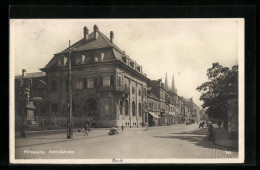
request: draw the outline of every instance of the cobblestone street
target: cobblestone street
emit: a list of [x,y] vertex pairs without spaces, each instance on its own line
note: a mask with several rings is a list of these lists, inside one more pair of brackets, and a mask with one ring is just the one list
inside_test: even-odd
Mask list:
[[88,136],[84,136],[84,132],[74,132],[74,137],[72,140],[66,139],[66,133],[53,134],[36,136],[35,137],[21,138],[16,139],[15,148],[15,159],[49,159],[58,158],[69,159],[73,158],[80,159],[110,159],[114,158],[131,159],[135,158],[136,159],[141,158],[145,159],[160,158],[238,158],[238,151],[234,149],[218,146],[207,140],[207,129],[199,129],[197,124],[187,125],[180,124],[182,125],[178,125],[159,127],[152,127],[147,131],[143,128],[137,128],[125,129],[123,133],[120,131],[120,135],[108,136],[108,129],[94,129]]

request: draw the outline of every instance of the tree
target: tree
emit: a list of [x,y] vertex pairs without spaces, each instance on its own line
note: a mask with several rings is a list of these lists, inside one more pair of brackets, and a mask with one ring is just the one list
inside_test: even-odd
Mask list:
[[227,95],[232,92],[238,92],[238,65],[234,65],[231,70],[227,67],[223,67],[218,63],[213,63],[211,68],[207,69],[207,74],[209,81],[204,83],[201,85],[197,87],[197,91],[202,92],[200,98],[204,103],[202,104],[202,108],[206,109],[206,113],[207,113],[209,117],[216,118],[224,120],[224,125],[227,125],[227,118],[228,106],[227,99],[228,99]]

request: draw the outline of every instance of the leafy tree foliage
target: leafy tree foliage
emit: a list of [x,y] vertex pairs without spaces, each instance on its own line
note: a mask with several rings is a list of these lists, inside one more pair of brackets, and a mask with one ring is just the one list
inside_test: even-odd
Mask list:
[[213,63],[211,68],[207,69],[207,74],[209,81],[204,83],[201,85],[197,87],[197,91],[202,92],[200,99],[204,102],[201,108],[205,108],[207,113],[209,117],[221,119],[223,119],[226,123],[227,119],[228,104],[227,101],[228,97],[226,96],[230,93],[238,93],[238,65],[234,65],[231,70],[227,67],[223,67],[218,63]]

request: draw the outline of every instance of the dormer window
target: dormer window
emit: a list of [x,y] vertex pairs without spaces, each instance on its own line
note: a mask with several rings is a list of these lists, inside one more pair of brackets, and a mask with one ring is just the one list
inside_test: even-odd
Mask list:
[[140,66],[137,66],[137,70],[140,72],[141,71]]
[[94,58],[95,62],[98,62],[99,61],[98,56],[95,56]]
[[126,56],[122,56],[123,63],[124,61],[126,64]]
[[103,61],[104,59],[105,54],[103,53],[101,53],[101,56],[100,61]]
[[59,66],[62,65],[62,59],[60,58],[58,58],[58,63],[57,63]]
[[77,56],[75,59],[75,63],[77,64],[81,64],[82,63],[81,59],[82,61],[81,57]]
[[86,59],[85,55],[81,55],[81,59],[82,63],[85,63],[85,57]]
[[131,61],[130,64],[131,67],[134,68],[134,62]]
[[62,66],[60,65],[65,65],[67,61],[67,57],[63,56],[59,56],[57,59],[57,65]]
[[63,64],[66,65],[67,61],[67,57],[63,57]]

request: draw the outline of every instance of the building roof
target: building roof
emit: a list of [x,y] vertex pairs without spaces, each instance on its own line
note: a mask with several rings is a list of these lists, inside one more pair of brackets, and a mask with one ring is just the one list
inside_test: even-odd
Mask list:
[[150,95],[149,93],[147,97],[150,98],[160,101],[160,100],[155,94],[151,92]]
[[[54,56],[45,67],[40,70],[44,70],[49,68],[56,67],[57,59],[58,56],[68,54],[70,51],[71,48],[72,52],[73,53],[81,52],[85,51],[98,49],[111,48],[114,58],[113,60],[121,61],[122,64],[126,65],[130,68],[148,79],[146,76],[146,74],[140,71],[139,73],[136,69],[137,68],[132,68],[131,66],[124,62],[122,57],[127,57],[132,62],[136,62],[134,61],[126,55],[126,53],[120,49],[117,45],[111,42],[109,38],[100,31],[97,29],[96,31],[98,36],[97,37],[95,40],[94,35],[94,30],[92,33],[88,34],[88,37],[86,41],[84,38],[81,39],[64,50],[60,52],[55,54]],[[138,67],[140,65],[136,63]]]
[[177,93],[173,92],[175,91],[167,90],[167,93],[172,96],[177,96]]
[[[31,73],[26,73],[26,76],[24,77],[29,78],[33,78],[42,77],[46,76],[46,73],[44,72],[35,72]],[[22,75],[19,75],[15,76],[15,79],[19,79],[22,78]]]
[[[90,33],[88,36],[88,40],[86,40],[83,38],[77,42],[72,45],[71,44],[71,49],[78,52],[83,51],[95,49],[105,48],[110,47],[112,47],[121,53],[121,55],[124,55],[124,52],[118,47],[113,43],[111,43],[108,37],[98,30],[97,29],[97,33],[100,35],[96,38],[98,39],[94,39],[94,32]],[[69,46],[68,48],[67,48],[59,53],[56,54],[61,54],[68,53],[70,50]]]

